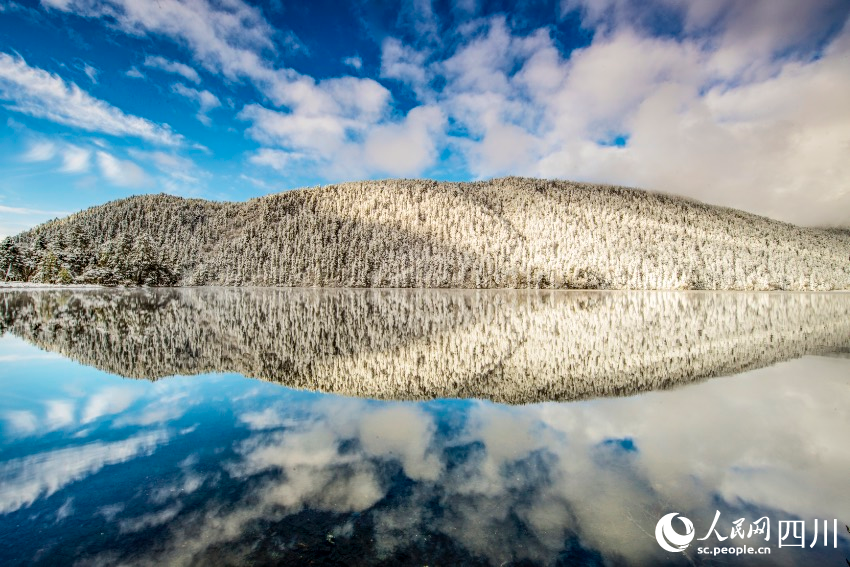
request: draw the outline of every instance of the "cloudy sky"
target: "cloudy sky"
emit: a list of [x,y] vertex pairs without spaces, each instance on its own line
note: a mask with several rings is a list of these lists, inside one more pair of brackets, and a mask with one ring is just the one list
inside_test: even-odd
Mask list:
[[324,1],[306,2],[225,0],[0,0],[0,235],[12,234],[49,218],[133,194],[159,192],[215,199],[239,200],[302,186],[370,178],[407,177],[464,180],[520,175],[620,184],[670,192],[808,225],[850,224],[850,4],[845,0],[573,0],[503,3],[480,0]]

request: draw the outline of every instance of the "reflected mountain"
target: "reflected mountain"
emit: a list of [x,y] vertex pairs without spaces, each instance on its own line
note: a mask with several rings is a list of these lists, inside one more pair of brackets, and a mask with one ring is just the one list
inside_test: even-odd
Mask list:
[[674,387],[717,376],[730,375],[810,354],[846,353],[850,344],[850,295],[806,293],[792,294],[748,293],[479,291],[417,290],[235,289],[190,289],[105,291],[11,291],[0,293],[0,328],[47,350],[120,376],[145,379],[216,372],[234,372],[292,387],[373,399],[415,400],[439,398],[482,398],[513,404],[627,395]]

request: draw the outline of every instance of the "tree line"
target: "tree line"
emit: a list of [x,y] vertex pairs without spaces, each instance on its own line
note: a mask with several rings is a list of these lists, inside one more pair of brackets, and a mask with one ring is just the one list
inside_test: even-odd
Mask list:
[[534,179],[506,178],[484,182],[446,183],[424,180],[393,180],[352,183],[296,190],[238,203],[222,203],[152,194],[120,200],[61,218],[5,240],[0,247],[0,265],[7,281],[163,286],[168,285],[449,288],[825,290],[850,289],[850,234],[847,230],[805,228],[681,198],[633,189]]

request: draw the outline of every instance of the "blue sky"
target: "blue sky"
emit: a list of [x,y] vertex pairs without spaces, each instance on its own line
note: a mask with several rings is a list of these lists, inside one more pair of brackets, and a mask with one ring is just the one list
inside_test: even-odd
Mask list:
[[250,2],[243,0],[0,0],[0,235],[12,234],[52,217],[133,194],[162,192],[213,199],[240,200],[298,187],[351,180],[402,177],[466,180],[519,175],[631,185],[675,193],[803,224],[850,224],[850,32],[847,0],[572,0],[510,3],[469,0]]

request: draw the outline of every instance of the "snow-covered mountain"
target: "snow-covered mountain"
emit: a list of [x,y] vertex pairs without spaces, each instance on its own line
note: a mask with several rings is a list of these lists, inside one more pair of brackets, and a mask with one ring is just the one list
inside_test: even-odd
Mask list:
[[850,289],[850,234],[847,230],[804,228],[735,210],[716,207],[681,198],[634,189],[522,178],[505,178],[487,182],[443,183],[425,180],[394,180],[359,182],[295,190],[238,203],[222,203],[160,195],[134,197],[113,202],[52,221],[3,242],[0,263],[9,280],[167,285],[484,288],[583,288],[628,289],[807,290]]

